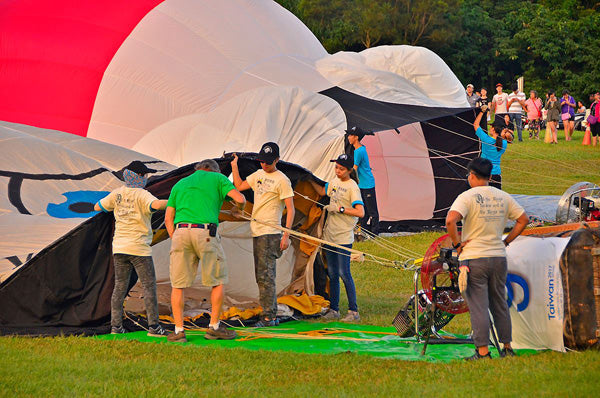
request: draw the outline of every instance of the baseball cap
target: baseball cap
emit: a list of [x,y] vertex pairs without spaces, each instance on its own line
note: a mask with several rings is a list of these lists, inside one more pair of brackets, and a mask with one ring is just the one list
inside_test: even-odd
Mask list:
[[156,171],[158,170],[149,168],[142,162],[137,160],[132,162],[124,168],[129,170],[139,175],[143,175],[158,172]]
[[469,87],[474,88],[474,85],[470,83],[469,84],[468,83],[466,87],[469,88]]
[[257,158],[260,161],[268,164],[272,164],[279,156],[279,147],[276,143],[272,142],[267,142],[262,146]]
[[496,87],[502,87],[504,86],[500,83],[498,83],[497,82]]
[[349,170],[353,169],[354,165],[354,160],[352,155],[342,154],[340,155],[339,155],[337,159],[333,159],[329,161],[331,162],[335,162],[348,169]]
[[353,135],[358,136],[361,140],[364,136],[369,135],[374,135],[373,132],[367,131],[358,126],[354,126],[351,128],[344,131],[349,135]]

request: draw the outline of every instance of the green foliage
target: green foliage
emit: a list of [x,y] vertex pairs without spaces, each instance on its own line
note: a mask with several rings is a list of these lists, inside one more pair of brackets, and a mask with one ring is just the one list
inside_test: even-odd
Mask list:
[[526,90],[533,89],[543,93],[550,89],[561,91],[566,87],[576,99],[587,102],[590,91],[600,89],[600,0],[507,0],[501,1],[487,0],[279,0],[281,4],[297,15],[315,34],[330,53],[346,50],[357,51],[376,45],[393,44],[405,44],[425,46],[439,54],[463,82],[490,89],[499,81],[506,85],[521,76],[525,78]]

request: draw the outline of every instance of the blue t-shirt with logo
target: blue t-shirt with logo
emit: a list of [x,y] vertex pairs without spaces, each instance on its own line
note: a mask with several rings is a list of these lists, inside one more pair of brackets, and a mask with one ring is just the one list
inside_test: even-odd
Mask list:
[[368,155],[365,146],[362,146],[354,150],[354,163],[357,167],[357,172],[359,180],[359,185],[358,183],[360,189],[369,189],[375,187],[375,180],[370,167]]

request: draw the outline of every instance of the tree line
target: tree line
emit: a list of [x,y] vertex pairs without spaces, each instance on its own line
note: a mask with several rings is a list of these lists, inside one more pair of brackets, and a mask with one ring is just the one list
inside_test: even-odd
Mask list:
[[509,84],[524,75],[525,90],[536,89],[541,95],[551,89],[561,92],[566,87],[576,99],[587,102],[588,94],[595,90],[600,90],[600,0],[506,0],[502,1],[488,0],[277,0],[280,4],[292,12],[307,25],[331,54],[340,51],[358,51],[378,45],[405,44],[427,47],[438,54],[449,66],[463,83],[473,83],[477,89],[485,86],[491,94],[496,83]]

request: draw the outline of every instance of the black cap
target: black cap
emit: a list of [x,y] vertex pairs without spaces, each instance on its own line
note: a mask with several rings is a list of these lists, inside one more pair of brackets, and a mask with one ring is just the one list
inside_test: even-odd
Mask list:
[[268,164],[272,164],[279,156],[279,147],[276,143],[272,142],[267,142],[262,146],[257,158],[260,161]]
[[330,162],[335,162],[348,169],[348,170],[352,170],[354,166],[354,160],[352,155],[342,154],[340,155],[339,155],[337,159],[330,160]]
[[353,126],[353,127],[346,130],[347,135],[354,135],[360,137],[358,138],[362,138],[366,135],[373,135],[373,133],[371,132],[366,131],[361,128],[357,126]]
[[129,170],[139,175],[143,175],[157,172],[157,170],[149,168],[142,162],[137,160],[132,162],[124,168]]

